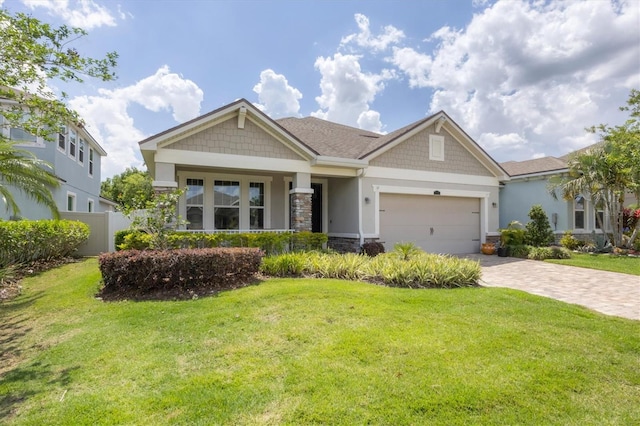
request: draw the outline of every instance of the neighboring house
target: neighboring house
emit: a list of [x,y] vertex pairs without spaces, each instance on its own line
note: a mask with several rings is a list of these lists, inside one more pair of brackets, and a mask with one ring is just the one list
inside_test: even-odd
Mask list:
[[396,242],[410,241],[430,252],[451,253],[479,252],[480,244],[499,230],[498,203],[500,182],[510,179],[504,170],[485,152],[443,111],[387,134],[383,135],[314,118],[288,118],[272,120],[248,101],[241,99],[209,113],[140,141],[140,149],[157,190],[188,187],[188,191],[179,204],[179,213],[190,222],[187,229],[211,231],[305,230],[328,233],[330,247],[343,251],[356,251],[366,241],[382,241],[389,251]]
[[[23,129],[9,126],[5,121],[0,109],[0,130],[3,136],[18,143],[18,147],[34,153],[38,158],[51,164],[61,184],[59,188],[52,189],[52,194],[60,212],[72,211],[77,212],[99,212],[113,209],[109,200],[101,199],[100,195],[101,179],[101,158],[107,154],[98,143],[82,126],[76,125],[65,126],[53,135],[54,141],[46,141],[42,138],[26,133]],[[20,217],[27,219],[49,219],[53,216],[47,207],[37,203],[16,188],[12,193],[21,211]],[[0,219],[15,219],[6,208],[4,202],[0,200]]]
[[518,221],[524,224],[530,221],[528,214],[533,205],[539,204],[547,214],[552,227],[558,238],[567,230],[571,230],[575,235],[586,234],[591,234],[593,230],[601,232],[596,215],[600,215],[606,228],[607,222],[604,213],[601,209],[597,209],[590,200],[580,196],[568,201],[563,199],[561,193],[557,190],[557,200],[552,196],[549,190],[550,177],[566,175],[568,171],[568,159],[573,155],[591,148],[587,147],[560,157],[547,157],[519,162],[513,161],[501,163],[502,168],[511,176],[510,181],[504,185],[500,192],[500,228],[506,228],[511,221]]

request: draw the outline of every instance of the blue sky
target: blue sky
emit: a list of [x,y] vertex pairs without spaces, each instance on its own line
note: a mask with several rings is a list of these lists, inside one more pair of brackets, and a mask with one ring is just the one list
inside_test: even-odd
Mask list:
[[632,88],[640,88],[640,2],[636,0],[540,1],[437,0],[424,1],[211,1],[0,0],[2,8],[29,13],[45,22],[83,27],[90,34],[73,45],[83,54],[98,57],[109,51],[119,52],[118,81],[106,83],[88,80],[84,85],[64,86],[50,81],[51,88],[68,92],[70,105],[81,113],[92,133],[109,154],[103,162],[103,179],[132,166],[143,167],[137,141],[243,97],[254,103],[273,118],[310,115],[379,132],[389,132],[443,109],[497,161],[524,160],[548,155],[560,156],[596,141],[584,128],[599,123],[620,124],[626,117],[618,111]]

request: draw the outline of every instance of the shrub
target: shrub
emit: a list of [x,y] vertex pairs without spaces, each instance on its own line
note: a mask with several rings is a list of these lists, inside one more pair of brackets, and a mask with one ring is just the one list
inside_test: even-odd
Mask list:
[[560,245],[565,248],[569,250],[575,250],[584,245],[584,242],[574,237],[571,231],[568,230],[564,232],[563,236],[560,241]]
[[31,221],[23,220],[21,221],[0,221],[0,267],[15,264],[26,263],[38,260],[49,260],[66,257],[75,253],[80,245],[88,239],[90,232],[89,226],[79,221],[61,220],[43,220]]
[[527,257],[533,260],[558,259],[567,259],[571,257],[569,250],[565,248],[555,247],[530,247]]
[[525,243],[525,239],[526,233],[521,224],[517,221],[513,221],[509,223],[508,228],[500,230],[501,236],[501,246],[523,245]]
[[531,221],[526,224],[525,231],[525,242],[529,245],[536,247],[542,247],[547,246],[554,241],[554,235],[547,216],[541,205],[533,205],[528,214]]
[[375,241],[376,242],[367,242],[362,245],[362,253],[367,255],[368,256],[373,257],[377,256],[377,255],[385,252],[385,249],[383,244],[379,242]]
[[176,291],[182,293],[190,291],[206,291],[233,288],[247,284],[258,270],[263,254],[258,248],[208,248],[202,249],[153,250],[129,250],[102,254],[99,258],[99,265],[103,280],[103,294],[120,293],[135,295],[143,295],[163,291]]
[[312,276],[322,278],[333,278],[368,281],[392,286],[414,288],[428,288],[437,287],[444,288],[468,286],[475,286],[479,282],[481,270],[478,262],[454,257],[419,252],[412,254],[410,260],[403,260],[394,253],[381,254],[375,257],[362,256],[354,253],[341,254],[314,252],[307,253],[290,253],[264,258],[260,269],[265,275],[276,276]]
[[305,251],[322,250],[323,246],[328,240],[328,235],[321,233],[314,233],[306,231],[291,234],[291,239],[290,246],[292,251]]
[[533,247],[522,244],[518,244],[520,245],[510,245],[508,246],[509,250],[509,254],[511,257],[522,258],[527,258],[530,250]]
[[394,249],[393,254],[402,260],[409,260],[413,257],[421,253],[422,252],[414,243],[410,242],[399,242],[394,245]]

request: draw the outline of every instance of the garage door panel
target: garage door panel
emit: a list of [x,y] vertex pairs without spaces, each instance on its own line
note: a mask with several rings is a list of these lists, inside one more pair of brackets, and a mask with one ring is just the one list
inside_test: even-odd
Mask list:
[[380,236],[387,250],[392,250],[395,243],[402,242],[412,242],[426,251],[438,253],[470,253],[479,251],[480,229],[479,198],[446,197],[400,194],[380,194]]

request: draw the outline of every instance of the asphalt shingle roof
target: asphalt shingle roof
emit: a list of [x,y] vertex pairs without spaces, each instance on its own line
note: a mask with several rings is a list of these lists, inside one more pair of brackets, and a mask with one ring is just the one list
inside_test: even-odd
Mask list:
[[511,176],[516,176],[530,174],[541,173],[565,169],[567,168],[567,162],[555,157],[544,157],[541,158],[523,161],[511,161],[500,163],[501,167]]

